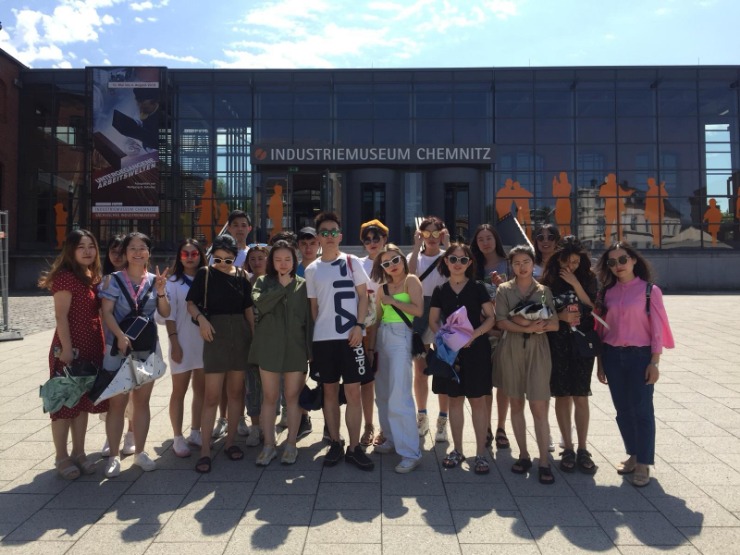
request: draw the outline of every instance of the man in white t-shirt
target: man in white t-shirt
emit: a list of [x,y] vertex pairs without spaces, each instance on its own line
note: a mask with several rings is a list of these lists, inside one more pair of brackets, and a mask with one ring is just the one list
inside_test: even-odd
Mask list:
[[[323,385],[324,413],[331,440],[329,451],[325,456],[324,466],[335,466],[341,459],[343,454],[346,461],[363,470],[373,470],[374,464],[359,445],[362,411],[360,387],[370,370],[366,362],[363,345],[364,321],[368,306],[367,285],[368,277],[358,259],[339,251],[342,236],[339,218],[334,212],[321,213],[316,217],[315,224],[323,254],[305,269],[307,291],[315,324],[314,328],[311,370],[312,377]],[[341,378],[347,402],[345,416],[350,441],[345,454],[342,448],[339,432],[339,384]]]

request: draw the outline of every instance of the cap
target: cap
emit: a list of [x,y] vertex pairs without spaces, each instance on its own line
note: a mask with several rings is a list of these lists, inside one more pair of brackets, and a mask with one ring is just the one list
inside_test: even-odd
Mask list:
[[317,234],[316,230],[312,227],[303,227],[298,233],[298,240],[303,239],[308,237],[312,238],[317,236]]
[[360,239],[362,239],[364,232],[373,228],[374,228],[381,232],[382,235],[387,236],[390,229],[378,219],[374,219],[369,221],[362,224],[360,230]]

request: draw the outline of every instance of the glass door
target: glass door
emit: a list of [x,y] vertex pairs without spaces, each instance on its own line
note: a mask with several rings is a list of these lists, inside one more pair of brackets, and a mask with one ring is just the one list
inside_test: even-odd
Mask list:
[[469,187],[468,183],[444,183],[445,197],[444,221],[450,233],[450,237],[452,241],[460,240],[467,241],[469,237]]
[[312,174],[297,173],[290,175],[292,202],[292,230],[296,232],[305,227],[314,227],[314,217],[322,210],[322,187],[323,175],[318,173]]
[[378,182],[367,183],[361,183],[361,221],[366,222],[375,219],[386,222],[386,184]]

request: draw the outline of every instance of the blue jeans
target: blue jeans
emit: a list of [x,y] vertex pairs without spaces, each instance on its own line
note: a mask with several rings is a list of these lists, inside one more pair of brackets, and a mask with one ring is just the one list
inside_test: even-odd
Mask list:
[[602,355],[602,363],[614,405],[617,412],[616,420],[628,455],[635,455],[637,463],[650,465],[654,464],[656,430],[653,403],[654,385],[645,385],[645,372],[651,358],[651,347],[630,347],[618,348],[604,343]]

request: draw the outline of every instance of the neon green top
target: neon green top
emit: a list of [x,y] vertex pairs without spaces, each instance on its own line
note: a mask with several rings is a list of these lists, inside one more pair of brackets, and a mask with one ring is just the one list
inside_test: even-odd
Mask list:
[[[381,321],[385,323],[403,323],[403,320],[394,307],[390,305],[381,304],[383,311],[383,313]],[[411,299],[409,293],[405,292],[392,295],[393,298],[404,303],[410,303]],[[410,322],[414,320],[414,316],[404,312]]]

